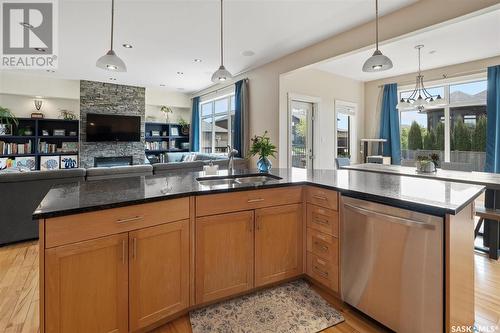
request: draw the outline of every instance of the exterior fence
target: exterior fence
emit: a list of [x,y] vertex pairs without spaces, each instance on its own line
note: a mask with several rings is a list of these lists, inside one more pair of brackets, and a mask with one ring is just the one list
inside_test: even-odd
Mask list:
[[301,168],[306,168],[306,146],[301,144],[292,144],[292,167]]
[[[473,171],[477,171],[484,172],[486,154],[485,152],[467,151],[450,151],[450,162],[466,163],[471,165]],[[402,159],[409,160],[416,160],[417,156],[433,154],[438,154],[440,161],[444,161],[444,151],[430,150],[402,150],[401,155]]]

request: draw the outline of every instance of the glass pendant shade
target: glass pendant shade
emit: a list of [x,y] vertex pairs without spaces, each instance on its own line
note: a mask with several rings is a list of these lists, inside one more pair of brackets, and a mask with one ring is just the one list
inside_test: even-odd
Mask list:
[[376,50],[371,57],[366,60],[362,68],[363,72],[373,72],[384,71],[392,68],[393,64],[391,60],[386,56],[382,54],[380,50]]
[[402,98],[398,104],[397,104],[396,108],[400,110],[403,110],[408,109],[412,107],[412,104],[408,102],[403,99]]
[[103,69],[112,71],[121,72],[126,72],[127,70],[126,66],[122,59],[119,58],[113,50],[109,50],[106,54],[98,59],[96,63],[96,66]]
[[215,83],[222,82],[232,78],[232,76],[230,72],[222,65],[221,65],[217,71],[213,74],[211,80]]

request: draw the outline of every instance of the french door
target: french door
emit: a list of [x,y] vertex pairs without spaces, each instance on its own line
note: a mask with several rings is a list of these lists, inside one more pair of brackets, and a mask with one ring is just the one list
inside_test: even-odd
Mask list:
[[314,156],[313,137],[313,133],[314,129],[313,124],[316,105],[315,103],[291,98],[289,104],[289,136],[288,134],[289,147],[288,166],[293,168],[308,169],[313,169]]

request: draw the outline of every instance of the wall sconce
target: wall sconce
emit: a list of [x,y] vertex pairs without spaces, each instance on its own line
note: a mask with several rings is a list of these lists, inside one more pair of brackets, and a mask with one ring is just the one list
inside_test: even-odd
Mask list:
[[38,99],[35,99],[34,101],[34,105],[37,111],[40,111],[41,107],[42,107],[43,101]]

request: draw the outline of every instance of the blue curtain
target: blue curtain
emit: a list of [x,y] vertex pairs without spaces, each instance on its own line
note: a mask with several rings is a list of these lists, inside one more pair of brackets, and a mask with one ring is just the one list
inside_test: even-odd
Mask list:
[[248,149],[246,142],[248,138],[248,123],[247,119],[248,115],[248,79],[244,79],[239,81],[235,85],[235,110],[234,133],[234,147],[238,152],[238,157],[245,157],[246,152]]
[[487,122],[486,157],[485,172],[500,173],[500,65],[496,66],[488,67],[487,76]]
[[401,163],[400,136],[399,115],[396,106],[398,102],[397,93],[397,83],[383,85],[383,92],[381,110],[380,138],[388,140],[383,146],[384,151],[383,152],[385,156],[391,156],[391,163],[398,165]]
[[196,152],[200,151],[199,150],[200,140],[200,114],[199,110],[200,102],[200,97],[194,97],[192,103],[192,107],[191,130],[191,151]]

